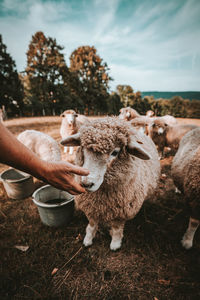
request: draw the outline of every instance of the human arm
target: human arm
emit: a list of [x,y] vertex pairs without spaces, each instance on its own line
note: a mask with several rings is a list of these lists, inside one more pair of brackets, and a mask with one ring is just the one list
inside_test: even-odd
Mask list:
[[27,173],[56,187],[60,189],[65,190],[74,195],[79,194],[85,192],[85,189],[74,180],[73,175],[74,174],[85,176],[89,175],[89,171],[80,167],[74,165],[67,162],[59,161],[61,162],[48,162],[41,159],[33,152],[22,144],[21,142],[17,140],[15,136],[0,122],[0,162]]

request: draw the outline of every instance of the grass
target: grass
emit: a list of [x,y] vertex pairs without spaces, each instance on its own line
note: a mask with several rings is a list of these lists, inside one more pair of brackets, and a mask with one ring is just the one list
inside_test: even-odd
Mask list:
[[[73,219],[68,225],[61,228],[50,228],[42,224],[36,207],[33,203],[31,197],[23,200],[9,200],[1,184],[0,193],[0,230],[1,234],[0,243],[1,254],[0,271],[0,298],[17,300],[26,299],[110,299],[164,300],[162,299],[191,300],[200,299],[200,231],[196,232],[193,249],[186,251],[181,246],[180,241],[186,229],[189,217],[186,205],[180,194],[175,194],[174,187],[170,174],[171,157],[161,160],[162,172],[168,176],[160,179],[158,190],[150,201],[145,203],[136,217],[126,223],[122,248],[115,253],[109,250],[110,236],[105,228],[100,228],[91,247],[85,249],[82,245],[87,220],[83,213],[76,211]],[[16,135],[23,130],[31,128],[45,132],[53,136],[56,140],[60,139],[59,133],[60,117],[43,117],[41,118],[27,118],[5,121],[7,127]],[[29,246],[28,250],[24,252],[15,248],[16,245]],[[179,123],[194,123],[194,120],[184,119],[178,119]],[[0,171],[5,170],[6,166],[0,165]],[[62,159],[69,159],[65,153]],[[200,124],[200,120],[195,120],[195,124]]]

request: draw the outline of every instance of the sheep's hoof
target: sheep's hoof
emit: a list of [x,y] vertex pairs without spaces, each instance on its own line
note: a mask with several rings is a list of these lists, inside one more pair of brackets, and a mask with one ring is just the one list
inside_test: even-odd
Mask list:
[[181,241],[182,246],[187,250],[190,250],[188,249],[192,248],[193,245],[191,240],[189,240],[184,237],[183,238]]
[[118,241],[112,241],[110,245],[110,249],[113,251],[115,251],[121,248],[121,240],[116,240]]
[[88,247],[92,245],[93,244],[92,239],[89,239],[86,235],[83,241],[83,245],[86,247]]

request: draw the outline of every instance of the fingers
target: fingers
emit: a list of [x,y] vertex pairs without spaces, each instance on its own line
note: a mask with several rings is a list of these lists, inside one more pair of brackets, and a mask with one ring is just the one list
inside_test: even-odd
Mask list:
[[70,188],[68,188],[68,192],[69,190],[70,189],[73,193],[73,195],[77,195],[85,192],[87,191],[79,184],[75,181],[74,180],[70,182]]
[[89,175],[89,170],[86,169],[81,167],[70,164],[69,172],[73,173],[77,175],[85,176]]

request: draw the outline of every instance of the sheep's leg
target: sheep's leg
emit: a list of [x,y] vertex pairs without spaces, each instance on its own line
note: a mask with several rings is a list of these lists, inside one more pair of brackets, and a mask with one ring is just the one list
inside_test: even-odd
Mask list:
[[84,246],[88,247],[88,246],[92,245],[93,239],[95,236],[98,228],[98,224],[92,221],[90,221],[86,229],[86,234],[83,242]]
[[192,218],[190,216],[189,224],[187,229],[183,237],[181,242],[183,247],[186,249],[190,249],[193,245],[193,239],[196,231],[199,225],[200,221]]
[[124,223],[120,223],[119,225],[119,222],[116,226],[116,224],[111,227],[110,234],[112,238],[111,242],[110,247],[111,250],[115,251],[121,247],[123,235],[124,225]]
[[67,148],[65,145],[64,149],[64,153],[67,153],[68,146]]
[[72,155],[73,153],[73,147],[71,145],[69,148],[69,154]]

